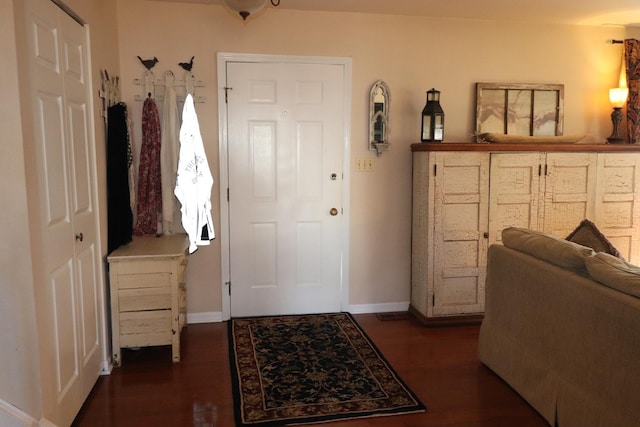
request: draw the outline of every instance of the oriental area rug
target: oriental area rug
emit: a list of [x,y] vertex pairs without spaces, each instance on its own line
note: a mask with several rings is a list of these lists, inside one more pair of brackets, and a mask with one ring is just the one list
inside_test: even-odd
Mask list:
[[349,313],[302,315],[231,319],[228,324],[230,359],[236,426],[280,426],[389,415],[423,412],[426,408],[395,372]]

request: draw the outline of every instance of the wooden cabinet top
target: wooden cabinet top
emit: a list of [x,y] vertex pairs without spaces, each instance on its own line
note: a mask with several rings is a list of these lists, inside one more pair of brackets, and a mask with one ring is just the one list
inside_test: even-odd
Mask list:
[[187,249],[189,244],[187,236],[183,234],[168,235],[157,237],[153,236],[147,237],[134,237],[131,242],[116,249],[107,258],[109,262],[146,258],[156,258],[177,257],[183,255]]
[[529,151],[550,152],[640,152],[640,144],[559,144],[513,143],[509,144],[503,143],[415,143],[411,145],[411,152],[450,151],[500,152],[525,152]]

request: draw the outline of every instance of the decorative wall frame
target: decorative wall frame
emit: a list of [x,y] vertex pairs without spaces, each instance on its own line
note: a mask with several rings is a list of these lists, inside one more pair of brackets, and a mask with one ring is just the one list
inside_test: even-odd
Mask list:
[[369,141],[368,145],[370,150],[375,150],[379,157],[383,151],[389,150],[391,144],[389,140],[390,132],[390,107],[391,97],[389,89],[386,83],[381,80],[377,80],[372,86],[370,91],[369,122]]
[[564,84],[520,84],[498,83],[476,83],[476,136],[486,133],[494,133],[510,135],[533,136],[558,136],[563,134],[563,110]]

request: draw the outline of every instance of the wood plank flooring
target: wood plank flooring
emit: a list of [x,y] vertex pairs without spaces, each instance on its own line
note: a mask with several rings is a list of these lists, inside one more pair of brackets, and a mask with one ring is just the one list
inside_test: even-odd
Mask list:
[[[374,315],[354,315],[356,319],[397,372],[429,409],[424,413],[382,417],[327,423],[327,427],[367,427],[371,426],[416,427],[543,427],[549,424],[503,381],[479,362],[477,356],[478,326],[466,326],[426,328],[413,319],[381,320]],[[123,351],[123,366],[114,370],[111,375],[101,377],[76,419],[72,427],[99,427],[103,426],[124,427],[228,427],[234,427],[226,323],[190,324],[183,332],[180,364],[172,364],[170,346]]]

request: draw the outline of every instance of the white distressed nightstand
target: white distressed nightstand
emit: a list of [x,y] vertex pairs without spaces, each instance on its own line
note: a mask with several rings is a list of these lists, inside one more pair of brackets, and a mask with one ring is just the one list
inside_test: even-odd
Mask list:
[[173,362],[180,362],[180,333],[186,322],[186,285],[185,274],[187,259],[188,238],[184,235],[173,235],[169,236],[134,238],[132,242],[115,250],[108,256],[111,300],[112,352],[114,366],[121,366],[121,348],[132,348],[150,346],[171,345]]

